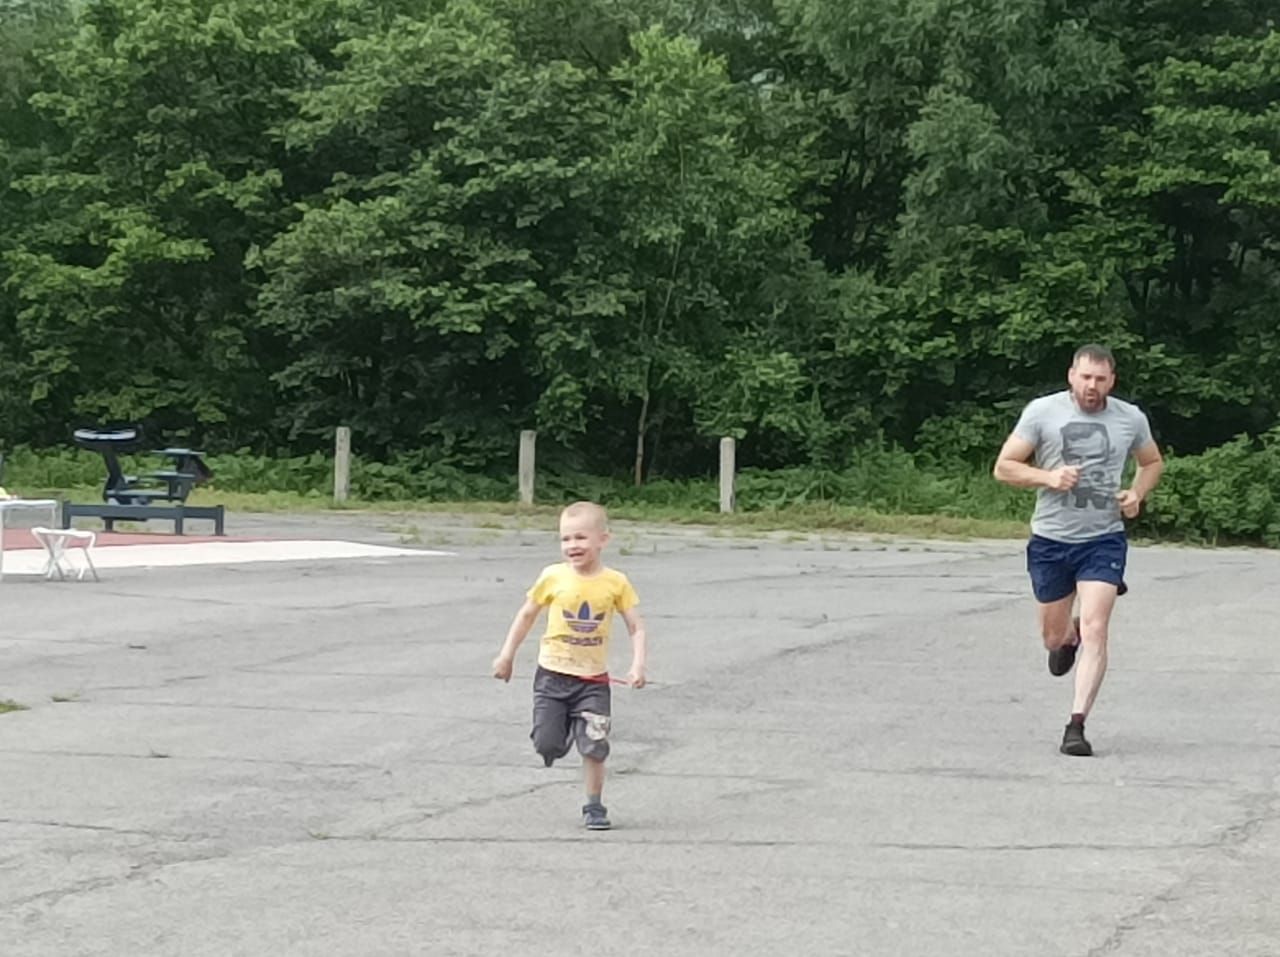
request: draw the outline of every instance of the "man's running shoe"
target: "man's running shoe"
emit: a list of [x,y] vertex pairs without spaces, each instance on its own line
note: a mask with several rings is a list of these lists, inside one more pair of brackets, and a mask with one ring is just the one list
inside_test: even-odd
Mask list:
[[1083,724],[1069,723],[1065,728],[1064,734],[1060,750],[1063,754],[1074,756],[1092,756],[1093,748],[1084,736],[1084,728]]
[[1073,629],[1075,633],[1075,641],[1071,643],[1049,651],[1048,656],[1048,670],[1054,677],[1066,675],[1073,666],[1080,640],[1079,620],[1077,616],[1073,621]]

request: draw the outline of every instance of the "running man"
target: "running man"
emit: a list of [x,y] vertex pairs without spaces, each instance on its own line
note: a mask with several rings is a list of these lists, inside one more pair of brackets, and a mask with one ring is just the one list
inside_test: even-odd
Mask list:
[[[1092,343],[1076,350],[1067,378],[1069,389],[1035,399],[1027,405],[999,453],[993,472],[996,479],[1014,487],[1038,489],[1026,558],[1051,675],[1065,676],[1077,661],[1072,710],[1060,748],[1065,755],[1088,756],[1094,752],[1083,730],[1106,672],[1109,623],[1116,598],[1127,590],[1123,582],[1127,551],[1124,519],[1137,517],[1142,503],[1161,477],[1164,463],[1145,414],[1135,405],[1110,396],[1115,383],[1115,359],[1107,348]],[[1130,488],[1121,489],[1123,467],[1131,455],[1138,465]],[[1072,615],[1078,597],[1078,615]]]

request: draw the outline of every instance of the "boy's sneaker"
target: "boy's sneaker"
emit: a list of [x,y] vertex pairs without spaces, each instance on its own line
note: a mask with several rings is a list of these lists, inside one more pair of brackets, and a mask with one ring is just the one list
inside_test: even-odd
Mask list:
[[600,803],[590,803],[583,806],[582,810],[584,826],[589,830],[607,830],[611,828],[611,823],[607,815],[607,809]]
[[1075,756],[1092,756],[1093,750],[1090,744],[1084,736],[1084,728],[1082,724],[1069,723],[1065,729],[1060,751],[1064,754]]
[[1073,667],[1080,640],[1079,625],[1079,617],[1072,619],[1076,638],[1076,642],[1048,651],[1048,668],[1051,674],[1056,677],[1066,675]]

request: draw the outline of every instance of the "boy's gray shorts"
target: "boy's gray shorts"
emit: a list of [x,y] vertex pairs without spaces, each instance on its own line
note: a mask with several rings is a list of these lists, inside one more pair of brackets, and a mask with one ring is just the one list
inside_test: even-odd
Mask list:
[[534,678],[534,700],[531,738],[537,751],[545,757],[564,757],[575,743],[583,757],[604,760],[608,755],[611,706],[611,686],[606,682],[586,680],[578,677],[548,670],[538,665]]

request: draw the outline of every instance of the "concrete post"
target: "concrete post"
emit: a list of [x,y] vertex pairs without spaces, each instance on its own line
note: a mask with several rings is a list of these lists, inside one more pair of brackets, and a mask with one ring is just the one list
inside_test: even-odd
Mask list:
[[521,503],[525,505],[532,505],[534,498],[536,430],[521,430],[520,437],[518,467],[519,498]]
[[350,486],[350,455],[351,431],[349,427],[338,427],[336,431],[334,469],[334,503],[339,504],[345,503],[348,497]]
[[731,437],[725,437],[720,440],[720,466],[719,479],[720,513],[733,513],[735,508],[735,467],[736,445],[735,439]]

